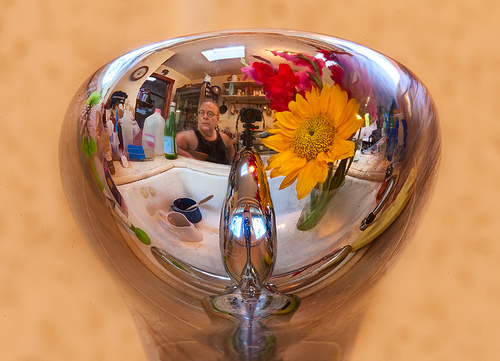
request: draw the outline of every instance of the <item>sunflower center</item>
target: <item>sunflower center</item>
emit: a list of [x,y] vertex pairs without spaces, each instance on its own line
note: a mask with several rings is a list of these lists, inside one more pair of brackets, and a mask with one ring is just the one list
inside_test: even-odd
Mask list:
[[293,150],[299,157],[306,158],[308,161],[317,157],[319,153],[327,150],[331,145],[334,139],[335,134],[335,130],[328,120],[322,116],[308,118],[299,125],[295,131],[292,139],[291,146]]

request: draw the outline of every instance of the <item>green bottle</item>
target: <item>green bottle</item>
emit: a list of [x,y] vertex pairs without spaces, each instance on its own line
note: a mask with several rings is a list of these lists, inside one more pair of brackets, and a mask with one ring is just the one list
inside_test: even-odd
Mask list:
[[164,145],[165,157],[168,159],[177,159],[177,152],[176,137],[177,129],[175,117],[175,102],[171,102],[170,106],[169,115],[166,121],[164,131]]

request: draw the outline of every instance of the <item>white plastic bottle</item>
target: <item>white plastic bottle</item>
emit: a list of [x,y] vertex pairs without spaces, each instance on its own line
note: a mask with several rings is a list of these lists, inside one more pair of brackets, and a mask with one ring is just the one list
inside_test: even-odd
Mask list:
[[122,132],[123,146],[124,151],[128,159],[128,145],[133,144],[133,116],[130,110],[126,109],[123,116],[120,120]]
[[146,118],[144,124],[143,130],[142,143],[144,150],[146,158],[154,158],[154,155],[164,155],[164,135],[165,119],[161,115],[161,109],[156,108],[154,113]]

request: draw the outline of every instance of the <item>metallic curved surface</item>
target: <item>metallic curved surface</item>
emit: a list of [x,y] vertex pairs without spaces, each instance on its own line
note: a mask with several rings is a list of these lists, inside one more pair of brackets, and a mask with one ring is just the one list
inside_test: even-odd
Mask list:
[[[238,282],[245,264],[225,239],[232,239],[232,245],[241,245],[244,229],[250,230],[260,282],[275,285],[277,294],[293,294],[302,301],[286,319],[275,324],[263,316],[258,321],[259,330],[272,333],[272,348],[263,348],[260,358],[293,360],[293,349],[309,349],[311,341],[317,342],[317,358],[341,348],[342,359],[347,359],[370,290],[401,253],[418,223],[432,190],[440,155],[440,134],[435,106],[426,88],[413,73],[397,62],[360,45],[325,35],[279,30],[243,30],[198,35],[169,40],[138,49],[111,62],[95,72],[77,91],[68,109],[60,139],[61,172],[68,201],[91,246],[121,287],[148,348],[145,353],[152,359],[197,358],[196,347],[203,348],[205,359],[253,359],[242,351],[249,346],[234,321],[206,311],[206,300]],[[331,165],[333,179],[339,181],[339,186],[323,194],[315,187],[307,197],[299,200],[293,186],[280,189],[281,177],[271,177],[266,161],[277,152],[264,145],[282,109],[276,108],[277,93],[265,93],[268,88],[252,78],[243,83],[242,67],[251,63],[269,64],[276,69],[288,67],[295,74],[306,74],[309,68],[286,54],[307,55],[306,59],[322,59],[321,80],[324,85],[337,85],[360,104],[358,116],[363,119],[363,125],[349,140],[355,143],[356,155]],[[241,147],[237,109],[248,106],[262,111],[263,120],[255,134],[254,148],[259,156],[257,162],[252,152],[241,152],[233,167],[180,156],[172,161],[160,155],[139,160],[123,149],[128,127],[125,122],[127,109],[135,118],[139,135],[145,131],[141,118],[143,89],[149,86],[148,77],[167,82],[171,88],[155,101],[167,107],[174,98],[179,108],[179,130],[187,130],[198,102],[190,102],[190,88],[216,97],[218,104],[227,104],[230,111],[220,115],[219,127],[232,134],[235,148]],[[200,206],[203,219],[192,228],[170,230],[158,223],[160,211],[169,212],[172,200],[178,197],[200,199],[211,193],[214,198]],[[244,65],[240,58],[209,61],[201,55],[201,51],[236,46],[245,45]],[[314,197],[327,197],[326,207],[310,229],[299,225],[314,204]],[[242,174],[250,159],[259,163],[258,172]],[[200,232],[202,241],[186,242],[190,232]],[[228,334],[239,338],[238,347],[227,341]],[[209,93],[211,86],[222,88],[222,94]],[[239,220],[253,220],[252,226],[245,228]],[[123,92],[126,96],[121,108],[116,101]],[[154,323],[159,313],[165,322]],[[230,226],[239,223],[241,232]],[[208,73],[211,83],[203,82]],[[136,138],[138,147],[146,145]],[[234,74],[240,81],[230,81]]]

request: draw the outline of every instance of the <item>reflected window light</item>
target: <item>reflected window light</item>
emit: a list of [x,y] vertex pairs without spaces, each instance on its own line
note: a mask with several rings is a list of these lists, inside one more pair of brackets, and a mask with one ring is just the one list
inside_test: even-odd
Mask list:
[[247,173],[248,175],[248,167],[246,163],[241,166],[240,176],[242,177],[246,175]]
[[234,46],[222,48],[215,48],[208,50],[202,51],[202,53],[209,61],[213,61],[225,59],[229,59],[240,58],[245,57],[245,46],[241,45],[242,46]]
[[242,216],[240,215],[234,215],[231,220],[230,227],[231,232],[235,237],[240,238],[241,234],[242,218]]
[[266,233],[266,229],[263,218],[258,215],[256,215],[252,217],[252,223],[253,231],[257,240],[263,237]]
[[[266,229],[264,220],[262,216],[258,214],[252,213],[251,223],[252,227],[253,234],[256,240],[260,239],[266,235]],[[237,214],[232,217],[229,227],[232,233],[236,238],[240,238],[242,235],[243,217],[241,214]]]

